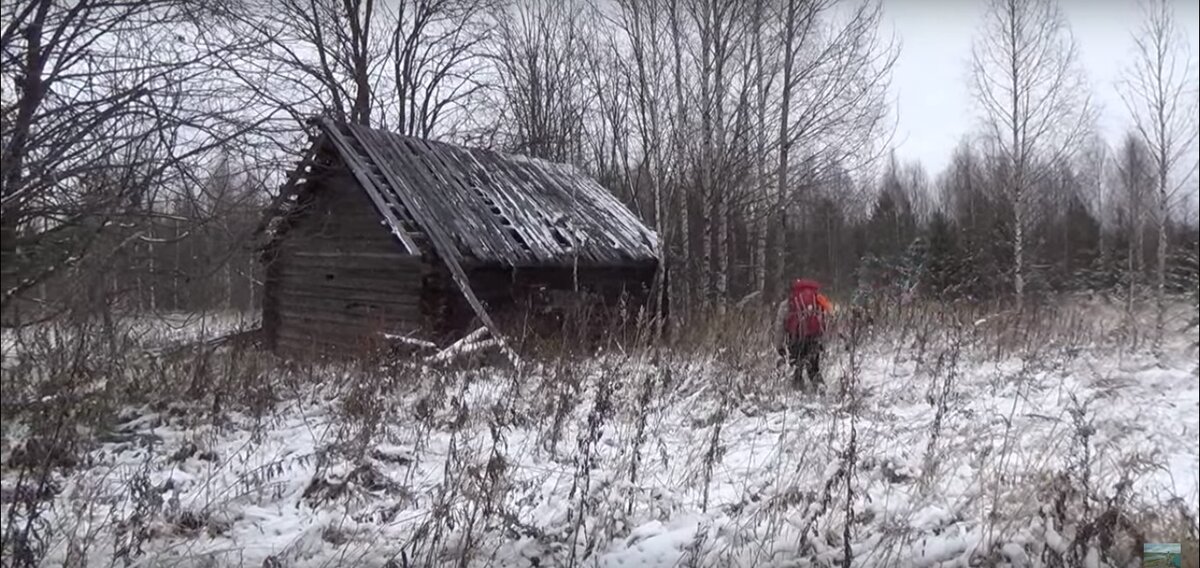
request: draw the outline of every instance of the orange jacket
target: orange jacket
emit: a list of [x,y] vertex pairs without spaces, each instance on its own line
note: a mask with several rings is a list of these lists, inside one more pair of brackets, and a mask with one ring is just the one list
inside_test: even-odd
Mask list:
[[827,314],[831,314],[833,311],[833,306],[830,300],[822,293],[817,293],[817,299],[818,307]]

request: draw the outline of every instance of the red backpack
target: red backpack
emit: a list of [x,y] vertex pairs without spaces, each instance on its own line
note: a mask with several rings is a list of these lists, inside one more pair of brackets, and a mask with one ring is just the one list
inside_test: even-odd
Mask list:
[[821,336],[824,331],[824,313],[818,302],[818,293],[819,287],[815,282],[803,280],[797,280],[793,286],[792,292],[789,300],[789,310],[786,325],[789,335],[793,337],[808,338]]

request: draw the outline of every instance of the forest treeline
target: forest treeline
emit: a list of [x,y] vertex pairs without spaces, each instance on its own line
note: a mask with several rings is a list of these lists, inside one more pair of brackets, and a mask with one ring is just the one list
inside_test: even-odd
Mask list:
[[[940,300],[1013,300],[1079,291],[1157,301],[1161,332],[1167,295],[1196,290],[1196,72],[1169,1],[1146,0],[1120,84],[1092,85],[1081,70],[1069,26],[1056,0],[988,0],[967,68],[980,121],[969,128],[942,172],[895,159],[890,75],[902,46],[886,32],[881,2],[842,0],[232,0],[150,0],[143,2],[20,0],[4,3],[0,25],[4,311],[6,323],[144,311],[253,310],[259,281],[255,239],[263,211],[307,145],[307,118],[321,114],[389,130],[571,163],[595,176],[659,233],[674,315],[719,314],[730,306],[775,299],[790,278],[801,275],[823,280],[844,302],[860,292]],[[1100,137],[1091,92],[1114,88],[1132,118],[1120,140]]]

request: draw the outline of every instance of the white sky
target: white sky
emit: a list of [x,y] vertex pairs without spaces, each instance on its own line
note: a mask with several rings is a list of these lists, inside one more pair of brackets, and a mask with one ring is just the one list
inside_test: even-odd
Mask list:
[[[896,103],[897,125],[895,144],[898,157],[922,162],[931,175],[939,173],[949,161],[950,154],[963,135],[974,129],[979,118],[970,98],[968,67],[972,39],[981,23],[985,0],[883,0],[885,23],[889,24],[903,45],[893,73],[892,94]],[[1122,68],[1131,62],[1133,50],[1131,34],[1141,23],[1141,10],[1135,0],[1063,0],[1062,6],[1078,45],[1080,62],[1092,87],[1093,101],[1100,105],[1099,127],[1110,144],[1116,141],[1128,126],[1128,114],[1115,89]],[[1194,65],[1199,57],[1200,2],[1196,0],[1175,0],[1177,21],[1188,37]]]

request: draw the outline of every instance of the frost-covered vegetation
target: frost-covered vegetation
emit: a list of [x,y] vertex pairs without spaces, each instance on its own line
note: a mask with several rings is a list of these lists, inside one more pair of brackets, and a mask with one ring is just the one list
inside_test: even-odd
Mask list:
[[[1188,25],[1169,0],[1144,0],[1138,21],[1108,22],[1131,32],[1118,83],[1090,82],[1060,0],[987,0],[963,59],[977,123],[947,114],[918,125],[960,141],[940,171],[896,157],[898,100],[891,78],[905,52],[888,30],[894,6],[923,6],[918,0],[274,0],[267,2],[191,0],[3,0],[0,17],[0,566],[798,566],[1131,566],[1145,541],[1183,542],[1185,562],[1196,562],[1200,273],[1196,209],[1197,99]],[[262,305],[264,211],[280,211],[286,179],[322,175],[308,151],[314,115],[388,131],[568,163],[595,178],[657,232],[657,299],[671,308],[665,328],[584,341],[585,321],[568,321],[555,341],[524,339],[504,328],[518,356],[493,359],[496,336],[423,357],[376,356],[342,363],[283,361],[258,348],[254,331]],[[821,393],[791,391],[768,339],[769,312],[796,277],[817,279],[841,306]],[[1119,100],[1127,117],[1099,111],[1098,99]],[[424,339],[391,336],[410,350],[434,350]],[[917,95],[952,93],[949,85],[929,83]],[[1120,13],[1096,2],[1096,21]]]
[[[1198,512],[1198,395],[1194,332],[1184,332],[1192,309],[1180,302],[1165,359],[1132,349],[1123,306],[1083,301],[1044,307],[1031,316],[948,305],[922,304],[842,312],[822,392],[813,395],[791,390],[772,356],[762,314],[747,312],[693,327],[668,344],[635,341],[583,350],[575,337],[526,343],[521,367],[475,355],[435,364],[385,358],[330,365],[287,365],[238,342],[202,343],[180,350],[142,350],[132,344],[110,359],[94,355],[83,369],[61,349],[22,340],[10,344],[4,384],[3,519],[6,558],[39,557],[44,565],[461,566],[968,566],[1129,566],[1145,541],[1196,541]],[[88,344],[64,333],[68,346]]]

